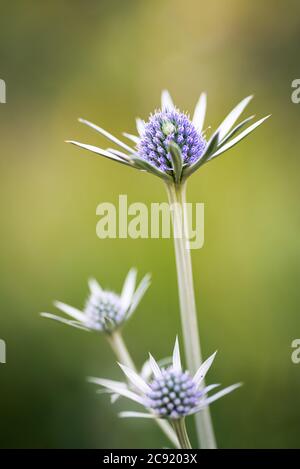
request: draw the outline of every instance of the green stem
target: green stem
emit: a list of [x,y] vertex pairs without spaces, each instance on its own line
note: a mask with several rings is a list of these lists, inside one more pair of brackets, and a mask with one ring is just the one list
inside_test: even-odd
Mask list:
[[[166,185],[172,215],[176,264],[182,327],[187,364],[190,372],[194,374],[202,363],[195,298],[191,258],[191,255],[187,236],[188,232],[188,223],[185,202],[186,183],[177,185],[173,184]],[[209,408],[207,407],[195,415],[196,426],[199,444],[202,449],[216,449],[216,443],[210,413]]]
[[187,432],[185,424],[185,420],[183,417],[182,419],[174,420],[172,422],[173,427],[178,438],[180,444],[180,448],[183,449],[192,449]]
[[[138,372],[134,363],[130,355],[122,336],[120,331],[118,330],[110,334],[105,334],[111,347],[119,362],[124,365]],[[171,426],[166,420],[158,419],[154,420],[166,436],[176,448],[180,448],[179,447],[178,439]]]

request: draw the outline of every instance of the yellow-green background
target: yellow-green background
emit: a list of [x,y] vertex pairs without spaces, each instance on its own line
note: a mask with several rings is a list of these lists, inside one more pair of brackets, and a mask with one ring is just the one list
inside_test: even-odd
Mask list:
[[243,388],[211,406],[219,447],[299,447],[300,415],[300,366],[291,364],[291,340],[300,337],[299,288],[299,139],[300,105],[291,104],[291,81],[299,76],[300,2],[182,1],[71,0],[46,2],[30,1],[2,2],[0,21],[0,77],[7,82],[7,104],[0,104],[1,203],[1,300],[0,337],[7,342],[7,365],[0,365],[0,447],[161,447],[167,444],[152,422],[119,420],[116,412],[133,407],[124,400],[112,407],[106,396],[95,394],[95,388],[84,381],[86,376],[93,375],[120,379],[121,375],[104,338],[39,318],[39,311],[55,312],[53,298],[81,307],[86,299],[88,277],[94,275],[103,286],[119,290],[129,266],[136,266],[141,274],[151,271],[154,283],[124,332],[129,348],[140,366],[150,350],[158,358],[169,354],[180,327],[172,240],[99,240],[95,233],[97,204],[103,201],[117,202],[118,194],[128,194],[129,202],[140,201],[148,204],[165,200],[164,188],[160,180],[68,146],[63,141],[71,137],[93,144],[105,145],[102,138],[75,121],[81,115],[120,135],[123,130],[134,132],[134,118],[138,115],[144,118],[158,105],[161,88],[169,88],[180,108],[191,111],[202,89],[208,91],[208,113],[206,124],[214,127],[242,97],[256,93],[247,113],[262,116],[271,112],[273,117],[240,145],[205,167],[189,180],[189,201],[205,202],[205,248],[193,252],[194,277],[204,355],[220,350],[207,381],[228,384],[243,380]]

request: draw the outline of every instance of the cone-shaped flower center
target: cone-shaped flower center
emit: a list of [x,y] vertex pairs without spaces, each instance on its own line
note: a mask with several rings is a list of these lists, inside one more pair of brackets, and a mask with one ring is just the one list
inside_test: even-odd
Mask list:
[[206,145],[206,141],[202,135],[198,132],[186,114],[182,113],[176,109],[169,111],[159,111],[152,115],[149,120],[145,125],[145,129],[140,141],[136,147],[140,156],[156,167],[165,172],[172,170],[171,156],[168,150],[168,146],[171,141],[175,142],[181,149],[183,164],[190,165],[199,159],[205,150]]
[[149,384],[151,391],[146,395],[149,400],[149,407],[157,414],[162,417],[177,419],[188,415],[197,405],[202,394],[198,389],[191,376],[188,372],[177,372],[172,369],[163,369],[161,377],[156,378]]
[[89,328],[100,331],[110,332],[116,328],[124,319],[125,312],[122,307],[119,296],[111,292],[101,292],[101,294],[92,293],[87,300],[84,311],[86,315],[86,323]]

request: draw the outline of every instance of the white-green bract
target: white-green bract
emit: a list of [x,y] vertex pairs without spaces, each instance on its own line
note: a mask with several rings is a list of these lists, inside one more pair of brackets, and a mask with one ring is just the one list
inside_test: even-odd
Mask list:
[[128,145],[102,128],[84,119],[79,119],[80,122],[89,126],[115,144],[117,148],[102,148],[72,140],[66,141],[97,154],[131,167],[154,174],[167,182],[181,183],[201,166],[231,148],[253,131],[270,116],[263,117],[251,125],[247,126],[254,116],[249,117],[236,124],[236,122],[252,98],[251,96],[245,98],[228,114],[215,131],[213,131],[209,139],[205,137],[203,132],[206,109],[206,94],[202,93],[196,105],[192,119],[186,114],[178,110],[174,105],[169,92],[165,90],[162,94],[161,101],[161,109],[152,114],[147,122],[138,118],[136,122],[138,135],[123,133],[124,136],[130,140],[133,146]]
[[162,369],[150,353],[149,360],[152,372],[152,379],[146,380],[140,375],[128,367],[120,363],[119,364],[127,379],[129,384],[98,378],[89,378],[89,381],[101,386],[113,394],[118,394],[134,401],[146,408],[147,413],[133,412],[121,412],[120,417],[161,418],[171,420],[178,420],[200,411],[209,404],[231,392],[242,384],[239,383],[225,388],[210,397],[206,395],[213,389],[219,386],[219,384],[210,385],[203,388],[202,384],[205,376],[212,364],[215,357],[216,353],[209,357],[199,368],[193,377],[188,371],[183,371],[181,362],[178,339],[176,338],[171,365]]
[[111,333],[120,327],[134,312],[150,284],[150,274],[144,276],[137,288],[136,287],[137,270],[133,268],[129,272],[126,278],[120,295],[110,291],[103,290],[95,279],[89,279],[89,284],[90,294],[82,311],[64,303],[56,301],[54,305],[63,312],[73,319],[71,320],[48,313],[41,313],[42,316],[48,318],[56,320],[68,325],[89,331],[95,331]]

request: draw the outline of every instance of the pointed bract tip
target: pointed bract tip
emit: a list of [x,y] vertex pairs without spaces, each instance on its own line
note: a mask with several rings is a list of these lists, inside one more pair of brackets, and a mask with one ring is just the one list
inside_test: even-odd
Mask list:
[[43,312],[39,313],[38,314],[42,317],[48,318],[49,317],[49,313]]
[[78,146],[79,142],[74,140],[65,140],[65,143],[72,144],[76,146]]
[[155,359],[151,353],[149,352],[148,354],[150,359],[156,360]]
[[60,304],[61,306],[62,302],[57,300],[54,300],[53,303],[53,305],[59,309],[60,309]]
[[93,383],[93,384],[97,384],[97,378],[88,376],[87,378],[86,376],[86,382]]

